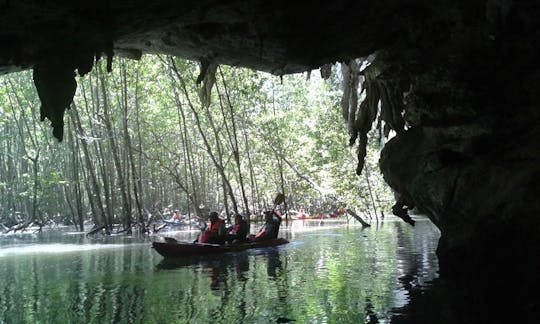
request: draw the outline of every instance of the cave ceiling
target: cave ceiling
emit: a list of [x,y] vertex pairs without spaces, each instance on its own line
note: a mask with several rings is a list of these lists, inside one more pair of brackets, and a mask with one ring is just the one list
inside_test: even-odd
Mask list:
[[247,67],[279,75],[309,70],[330,62],[366,55],[393,42],[413,17],[406,12],[415,12],[412,8],[423,1],[411,1],[405,6],[399,1],[313,1],[308,4],[294,1],[264,1],[260,0],[242,1],[202,0],[175,1],[169,0],[144,1],[86,0],[76,1],[0,0],[0,73],[29,68],[42,61],[59,57],[86,62],[89,56],[114,53],[135,58],[142,53],[155,53],[168,54],[194,60],[207,59],[222,64]]
[[97,60],[106,58],[108,72],[113,68],[113,56],[122,56],[136,59],[145,53],[167,54],[202,62],[201,73],[211,63],[245,67],[280,75],[321,68],[325,75],[330,63],[369,55],[377,50],[393,46],[414,21],[424,19],[429,8],[423,1],[411,1],[404,3],[395,0],[373,1],[313,1],[309,3],[290,1],[233,1],[211,0],[175,1],[169,0],[145,1],[84,0],[77,1],[0,0],[0,74],[32,68],[35,86],[42,104],[40,118],[51,122],[54,136],[61,141],[63,137],[63,118],[65,110],[69,109],[76,87],[75,72],[82,77],[90,71]]

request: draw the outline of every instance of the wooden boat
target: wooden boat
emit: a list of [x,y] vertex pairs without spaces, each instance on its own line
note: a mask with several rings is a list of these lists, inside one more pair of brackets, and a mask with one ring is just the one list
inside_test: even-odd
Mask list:
[[287,239],[280,238],[256,242],[250,242],[226,245],[202,243],[180,242],[173,239],[166,238],[166,242],[153,242],[152,247],[161,255],[167,258],[172,257],[181,257],[197,255],[205,255],[241,251],[249,249],[271,247],[289,243]]
[[176,226],[178,226],[185,225],[181,222],[183,221],[177,220],[163,220],[163,222],[169,225]]
[[168,225],[171,226],[186,226],[191,225],[192,227],[200,225],[198,220],[192,219],[191,221],[186,219],[182,219],[184,220],[163,220],[163,223]]

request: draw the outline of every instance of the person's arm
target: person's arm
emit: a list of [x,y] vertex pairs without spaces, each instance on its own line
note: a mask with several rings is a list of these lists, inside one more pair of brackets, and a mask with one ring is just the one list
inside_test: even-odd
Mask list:
[[265,229],[263,228],[257,232],[255,236],[255,238],[259,238],[263,236],[265,233]]
[[265,234],[266,233],[267,233],[269,229],[269,225],[267,222],[257,233],[255,236],[257,238],[263,237]]

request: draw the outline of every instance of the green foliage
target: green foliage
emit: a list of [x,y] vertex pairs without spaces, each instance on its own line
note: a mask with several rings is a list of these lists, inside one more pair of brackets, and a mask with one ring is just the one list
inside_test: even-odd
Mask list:
[[[9,74],[0,79],[0,185],[0,223],[18,211],[29,215],[34,201],[39,208],[39,214],[71,214],[75,212],[79,196],[83,211],[97,211],[91,205],[102,204],[119,222],[124,208],[115,193],[123,187],[128,193],[131,206],[135,205],[133,189],[137,182],[143,209],[155,215],[170,209],[177,209],[184,213],[195,210],[191,200],[196,195],[201,207],[219,210],[224,209],[223,176],[229,181],[234,195],[240,201],[240,180],[244,180],[247,199],[252,211],[269,208],[277,192],[285,192],[289,207],[293,209],[305,208],[309,213],[324,213],[345,204],[361,211],[373,208],[364,179],[355,176],[356,155],[348,146],[347,128],[342,118],[339,105],[341,93],[336,76],[324,81],[315,72],[308,81],[304,75],[287,75],[280,79],[270,74],[225,66],[219,67],[208,107],[201,106],[196,79],[200,69],[197,63],[160,56],[145,56],[139,61],[119,60],[113,72],[106,74],[102,61],[90,74],[77,80],[78,87],[72,108],[66,114],[64,143],[58,144],[53,140],[47,123],[39,122],[39,101],[29,72]],[[377,170],[378,147],[370,144],[366,160],[372,187],[377,197],[376,207],[387,210],[391,197]],[[116,155],[125,178],[121,184],[113,162]],[[218,172],[210,154],[216,155],[222,163],[223,175]],[[90,185],[93,172],[98,189]],[[239,168],[233,159],[237,147]],[[75,124],[79,116],[81,129]],[[207,139],[210,149],[204,144]]]

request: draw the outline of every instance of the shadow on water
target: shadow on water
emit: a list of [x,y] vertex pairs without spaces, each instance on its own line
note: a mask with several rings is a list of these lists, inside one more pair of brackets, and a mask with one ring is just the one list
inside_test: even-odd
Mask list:
[[[512,293],[512,288],[509,289],[497,281],[492,282],[492,287],[480,290],[468,287],[457,287],[438,278],[430,282],[428,286],[420,287],[410,286],[407,278],[403,278],[404,284],[409,286],[409,303],[403,307],[394,309],[391,323],[407,324],[428,323],[454,324],[466,323],[475,324],[516,323],[539,323],[538,297],[526,298],[521,298],[519,294]],[[535,289],[529,293],[535,295]]]
[[[400,284],[408,296],[408,303],[392,310],[391,323],[409,324],[428,323],[454,324],[459,323],[484,324],[505,323],[538,323],[540,315],[537,279],[529,286],[520,285],[520,279],[510,269],[501,275],[500,269],[506,267],[512,267],[512,263],[520,260],[507,259],[500,263],[491,264],[483,268],[479,277],[473,277],[465,285],[447,281],[439,277],[435,277],[425,283],[420,280],[429,268],[424,261],[417,258],[414,265],[408,268],[398,279]],[[537,265],[535,270],[531,268],[530,272],[526,274],[527,278],[535,278],[540,271]],[[398,228],[397,233],[398,240],[403,237],[401,232]],[[403,242],[397,244],[402,246]]]
[[281,267],[281,261],[279,257],[279,251],[280,247],[271,247],[267,248],[248,251],[232,252],[213,255],[195,256],[175,258],[163,258],[156,266],[156,270],[171,270],[194,267],[201,269],[211,268],[222,269],[234,269],[238,275],[243,274],[249,270],[249,258],[250,256],[254,257],[259,256],[267,260],[268,270],[268,275],[275,278],[277,269]]
[[210,290],[222,290],[227,291],[226,287],[228,277],[232,275],[240,282],[247,280],[246,274],[249,270],[249,259],[246,252],[239,252],[237,253],[228,253],[217,255],[195,256],[180,258],[166,258],[159,262],[156,266],[157,271],[175,270],[184,269],[191,269],[205,274],[210,280]]
[[[288,281],[283,276],[283,262],[280,256],[280,246],[261,249],[212,255],[177,258],[165,258],[156,265],[156,272],[163,272],[183,270],[198,272],[208,279],[209,289],[222,298],[217,314],[231,312],[227,305],[234,303],[239,320],[252,317],[249,310],[256,301],[250,298],[250,290],[265,291],[259,287],[255,287],[247,282],[251,278],[250,267],[254,272],[264,264],[268,282],[272,282],[277,287],[280,301],[285,302],[288,295]],[[295,322],[295,320],[272,313],[274,319],[267,318],[270,322],[283,323]],[[216,315],[217,319],[222,315]]]

